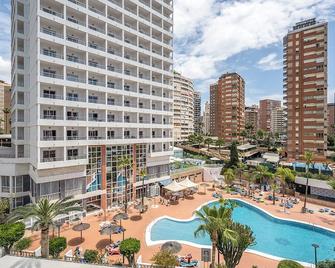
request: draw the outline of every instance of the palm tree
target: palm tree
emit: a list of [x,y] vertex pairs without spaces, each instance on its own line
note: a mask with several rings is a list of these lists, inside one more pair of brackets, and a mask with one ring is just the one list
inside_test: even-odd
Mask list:
[[278,177],[282,186],[282,191],[283,197],[285,196],[285,192],[287,183],[288,181],[290,182],[294,181],[295,177],[295,176],[292,171],[288,168],[278,167],[275,175]]
[[5,198],[0,198],[0,224],[4,222],[8,213],[10,209],[9,199]]
[[268,167],[267,167],[263,165],[258,165],[256,168],[256,178],[263,184],[271,178],[273,174],[269,171]]
[[234,170],[232,168],[228,168],[224,173],[224,180],[227,185],[230,186],[233,182],[235,178]]
[[194,134],[192,134],[188,136],[188,143],[192,146],[195,142],[196,144],[196,135]]
[[71,197],[66,197],[66,198],[53,202],[47,199],[41,198],[37,203],[33,204],[29,204],[25,206],[16,208],[9,217],[10,222],[15,221],[13,222],[19,221],[23,219],[32,218],[36,220],[34,223],[33,228],[37,228],[41,230],[41,253],[42,257],[47,258],[49,257],[49,229],[54,223],[55,218],[60,215],[68,213],[74,211],[80,211],[83,209],[79,206],[78,206],[76,201],[70,201]]
[[141,169],[139,175],[140,173],[140,175],[142,179],[142,190],[141,201],[143,207],[144,205],[144,182],[145,178],[147,175],[146,169]]
[[272,178],[272,182],[271,186],[273,199],[273,205],[275,205],[276,191],[278,190],[278,186],[276,177],[274,175]]
[[197,134],[195,140],[198,145],[198,148],[200,148],[202,143],[204,142],[204,140],[203,136],[199,134],[198,136]]
[[221,147],[224,146],[225,142],[223,139],[218,139],[216,142],[216,146],[220,147],[219,148],[219,153],[220,155]]
[[247,168],[247,165],[242,162],[238,162],[236,170],[236,172],[238,175],[240,182],[242,181],[242,177],[243,173]]
[[237,234],[226,226],[231,222],[232,208],[225,205],[228,201],[224,201],[218,208],[215,205],[214,207],[204,206],[202,210],[198,211],[195,211],[195,214],[199,219],[201,223],[195,231],[194,233],[195,237],[202,235],[208,234],[210,238],[212,243],[211,260],[211,268],[215,268],[215,261],[216,251],[219,235],[223,235],[227,239],[234,241],[236,238]]
[[248,195],[250,198],[251,192],[251,183],[255,181],[255,174],[251,172],[246,172],[245,171],[244,176],[248,183]]
[[209,137],[205,139],[204,142],[204,143],[208,145],[208,152],[210,148],[210,146],[213,142],[212,138],[209,138]]
[[279,156],[279,160],[280,160],[284,151],[285,150],[281,147],[279,147],[278,149],[277,147],[277,151]]
[[[309,172],[309,168],[312,163],[312,162],[314,158],[314,153],[310,151],[306,151],[305,153],[304,151],[304,155],[303,157],[306,162],[305,171],[307,175]],[[306,212],[307,195],[308,195],[309,176],[305,176],[308,178],[306,178],[305,193],[304,205],[302,209],[302,212]]]
[[128,201],[128,195],[127,191],[128,189],[128,185],[127,170],[131,168],[132,162],[131,158],[127,157],[123,156],[125,157],[122,157],[118,160],[117,169],[122,170],[123,168],[125,184],[124,202],[125,213],[127,213]]
[[245,139],[247,136],[247,132],[245,129],[240,132],[240,136],[242,137],[242,143],[244,144]]
[[5,119],[4,122],[5,128],[4,128],[5,130],[5,134],[9,133],[8,132],[8,114],[10,113],[10,109],[8,108],[4,108],[3,111]]
[[257,139],[262,140],[264,139],[264,135],[265,135],[264,131],[261,129],[259,129],[256,134]]

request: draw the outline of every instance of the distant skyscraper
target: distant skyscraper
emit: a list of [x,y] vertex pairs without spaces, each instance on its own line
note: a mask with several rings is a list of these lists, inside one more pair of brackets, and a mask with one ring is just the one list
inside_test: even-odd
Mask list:
[[[258,127],[258,106],[256,105],[254,105],[250,107],[245,107],[245,125],[246,131],[249,127],[251,131],[250,131],[252,135],[255,135],[257,131]],[[251,127],[253,128],[250,128]]]
[[270,132],[271,130],[271,111],[276,108],[281,106],[281,101],[268,99],[264,99],[259,101],[259,118],[258,122],[259,129],[262,129],[263,131]]
[[202,124],[201,115],[201,94],[199,91],[195,91],[194,94],[194,129],[195,133],[200,133],[201,131]]
[[202,132],[205,134],[209,134],[210,132],[210,105],[209,101],[206,101],[203,113],[202,120]]
[[327,108],[327,120],[328,130],[328,134],[335,134],[335,103],[328,103]]
[[318,158],[324,159],[327,151],[327,22],[317,22],[315,18],[297,23],[289,33],[285,36],[283,41],[284,45],[284,104],[286,108],[287,116],[287,151],[289,159],[299,159],[307,151],[313,151]]
[[271,112],[271,132],[274,134],[278,133],[280,135],[284,133],[284,123],[285,125],[284,118],[284,111],[282,107],[275,107]]
[[216,83],[210,86],[210,127],[212,135],[223,139],[228,142],[241,139],[240,134],[245,126],[245,83],[243,78],[238,73],[227,73],[222,75]]
[[11,102],[11,85],[4,82],[5,81],[0,80],[0,117],[3,121],[4,122],[0,122],[0,128],[4,134],[9,134],[11,131],[11,112],[10,108]]
[[189,136],[194,133],[194,93],[195,93],[192,80],[187,78],[176,72],[174,74],[174,89],[173,108],[174,114],[173,121],[174,123],[173,132],[174,142],[186,141]]

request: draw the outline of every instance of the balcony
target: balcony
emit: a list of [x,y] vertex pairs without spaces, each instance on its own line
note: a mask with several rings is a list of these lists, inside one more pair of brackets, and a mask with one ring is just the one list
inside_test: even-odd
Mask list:
[[67,61],[69,61],[82,64],[86,64],[86,61],[85,60],[73,55],[67,55],[66,57]]
[[55,58],[63,59],[63,55],[59,53],[56,52],[58,51],[43,48],[41,51],[41,54],[47,56]]
[[42,136],[41,139],[43,141],[57,141],[64,140],[64,138],[59,136]]
[[88,47],[99,50],[105,52],[105,48],[102,46],[92,42],[89,42],[88,45]]
[[43,160],[40,162],[50,162],[63,161],[63,158],[50,157],[44,158],[44,157],[40,160]]
[[98,62],[91,60],[89,60],[88,63],[89,66],[98,68],[103,69],[105,69],[105,66],[103,64],[99,64]]
[[71,22],[79,25],[86,26],[86,22],[75,18],[73,17],[69,17],[68,15],[67,20]]
[[89,7],[88,9],[93,12],[103,16],[105,16],[105,13],[103,11],[99,10],[98,9],[93,7]]
[[67,160],[75,160],[86,159],[87,157],[87,156],[83,154],[84,155],[79,155],[81,154],[77,155],[67,155]]
[[86,45],[86,42],[85,41],[73,36],[69,35],[67,35],[67,39],[66,37],[67,41],[68,41],[79,44],[84,45]]
[[107,67],[107,71],[108,70],[113,72],[122,73],[122,69],[120,68],[115,67],[110,65],[108,65]]
[[64,96],[55,94],[49,93],[42,93],[41,97],[43,98],[54,99],[61,99],[61,100],[64,98],[62,97]]
[[89,140],[102,140],[105,138],[102,136],[89,136]]
[[84,136],[67,136],[66,139],[71,141],[72,140],[86,140],[86,137]]
[[47,13],[51,15],[58,16],[56,17],[64,18],[64,15],[61,13],[55,11],[47,7],[41,7],[41,9],[42,11]]
[[82,7],[86,8],[86,5],[83,3],[79,1],[75,0],[67,0],[70,2]]
[[59,79],[64,79],[64,76],[56,73],[55,71],[49,70],[42,70],[40,74],[41,74],[41,76],[52,78]]
[[44,27],[42,27],[41,32],[45,34],[60,38],[63,38],[63,34],[54,30]]
[[81,78],[75,75],[69,74],[67,74],[66,80],[73,82],[86,83],[86,80],[83,78]]
[[41,119],[54,120],[62,120],[62,117],[60,116],[58,116],[50,114],[41,114],[41,118],[40,116]]
[[86,121],[85,117],[82,117],[77,115],[73,115],[71,116],[67,116],[67,120],[72,121]]
[[89,25],[88,28],[90,29],[104,34],[105,32],[105,30],[99,27],[93,25]]
[[105,87],[105,83],[102,81],[101,81],[94,79],[89,78],[88,80],[88,84],[92,85]]

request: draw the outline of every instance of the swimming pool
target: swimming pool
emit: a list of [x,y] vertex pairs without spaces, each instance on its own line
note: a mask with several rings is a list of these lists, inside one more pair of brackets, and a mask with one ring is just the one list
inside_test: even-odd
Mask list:
[[[278,258],[293,259],[301,262],[310,263],[314,263],[314,249],[311,244],[315,243],[319,245],[318,254],[318,260],[331,259],[335,258],[334,246],[335,248],[335,232],[322,228],[298,222],[285,220],[274,217],[262,210],[241,200],[236,200],[239,206],[234,209],[233,216],[234,221],[250,226],[253,231],[256,238],[256,244],[248,250],[277,259]],[[177,240],[183,243],[199,247],[210,246],[210,240],[208,236],[194,238],[194,232],[199,224],[199,220],[195,218],[184,221],[167,217],[163,217],[158,219],[148,226],[146,237],[147,243],[150,245],[158,244],[168,240]],[[208,205],[213,206],[219,203],[213,202]]]

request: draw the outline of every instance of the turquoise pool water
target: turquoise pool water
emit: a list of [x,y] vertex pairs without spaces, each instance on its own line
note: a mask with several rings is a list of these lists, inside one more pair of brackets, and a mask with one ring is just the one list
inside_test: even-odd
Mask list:
[[[313,227],[309,225],[282,220],[274,218],[253,206],[241,201],[236,201],[239,206],[233,211],[233,220],[240,223],[250,226],[253,231],[256,238],[256,245],[249,248],[251,249],[278,257],[297,260],[298,261],[312,263],[314,262],[314,249],[312,246],[313,242],[321,246],[318,250],[318,260],[331,259],[335,258],[335,254],[334,250],[335,244],[335,233],[321,228]],[[202,245],[210,245],[210,240],[208,236],[194,238],[194,231],[199,224],[199,220],[195,219],[185,222],[177,221],[164,218],[155,223],[151,229],[151,241],[166,240],[177,240],[190,242]],[[209,204],[212,206],[217,205],[217,202]]]

